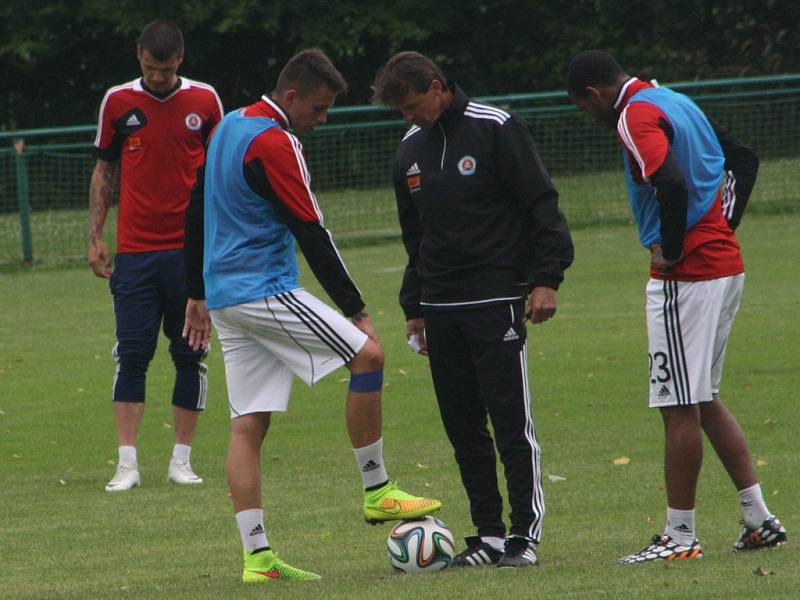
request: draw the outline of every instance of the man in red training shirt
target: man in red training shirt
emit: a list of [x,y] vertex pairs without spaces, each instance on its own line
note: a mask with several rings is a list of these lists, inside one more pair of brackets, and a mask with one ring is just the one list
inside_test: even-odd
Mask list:
[[[203,161],[205,143],[211,129],[222,119],[222,105],[213,87],[176,75],[184,56],[183,36],[177,25],[159,19],[144,27],[138,42],[137,54],[143,77],[109,89],[101,104],[94,153],[98,159],[91,178],[88,244],[88,260],[95,275],[109,279],[115,309],[117,341],[113,353],[117,366],[112,389],[120,457],[115,475],[105,487],[106,491],[126,491],[140,484],[136,446],[137,434],[144,412],[146,372],[155,350],[160,327],[170,340],[170,351],[176,371],[172,400],[176,441],[168,471],[168,480],[183,484],[203,483],[191,468],[190,453],[199,415],[205,407],[207,385],[203,351],[193,351],[181,336],[187,295],[184,280],[183,238],[184,214],[198,165]],[[117,182],[119,186],[116,254],[112,271],[110,253],[101,235]]]

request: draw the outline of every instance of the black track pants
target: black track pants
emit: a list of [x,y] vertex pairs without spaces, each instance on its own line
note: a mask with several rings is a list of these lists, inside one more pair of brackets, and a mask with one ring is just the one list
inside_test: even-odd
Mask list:
[[511,514],[510,534],[525,536],[539,542],[544,506],[540,467],[540,450],[535,437],[527,377],[526,330],[522,320],[523,304],[498,305],[472,310],[443,312],[428,310],[424,315],[431,370],[441,416],[448,436],[454,448],[455,456],[469,500],[472,520],[480,535],[504,537],[506,531],[502,516],[503,503],[497,483],[495,444],[487,425],[487,414],[494,430],[497,448],[505,470]]

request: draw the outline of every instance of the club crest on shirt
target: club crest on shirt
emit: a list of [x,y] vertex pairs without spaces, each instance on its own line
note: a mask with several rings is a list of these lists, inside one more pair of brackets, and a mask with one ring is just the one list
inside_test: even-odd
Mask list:
[[185,117],[185,121],[186,127],[190,130],[195,131],[199,130],[202,126],[203,122],[201,118],[198,114],[194,113],[190,113]]
[[418,192],[421,188],[421,172],[416,162],[415,161],[409,169],[408,169],[406,174],[407,178],[407,184],[410,193]]
[[142,149],[142,142],[141,138],[137,135],[132,135],[127,138],[127,147],[129,151],[136,151]]
[[458,170],[462,176],[470,176],[474,174],[476,170],[476,162],[475,158],[469,155],[464,155],[458,162]]

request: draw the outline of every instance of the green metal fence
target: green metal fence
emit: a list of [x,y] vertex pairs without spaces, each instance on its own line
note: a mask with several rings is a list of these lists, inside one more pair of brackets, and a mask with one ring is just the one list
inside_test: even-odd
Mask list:
[[[90,152],[95,125],[0,132],[0,264],[24,261],[54,261],[82,258],[85,254],[86,210],[89,179],[94,162]],[[328,226],[338,241],[397,235],[398,231],[390,183],[391,161],[398,142],[408,126],[392,111],[372,106],[333,108],[329,122],[303,138],[312,178]],[[532,127],[541,154],[559,190],[562,208],[573,226],[629,220],[618,145],[614,135],[595,126],[569,104],[563,91],[542,93],[478,98],[482,101],[509,109],[526,118]],[[709,115],[755,149],[763,161],[750,211],[797,211],[800,194],[800,75],[774,76],[666,84],[693,97]],[[106,226],[106,241],[113,242],[115,227],[113,210]]]

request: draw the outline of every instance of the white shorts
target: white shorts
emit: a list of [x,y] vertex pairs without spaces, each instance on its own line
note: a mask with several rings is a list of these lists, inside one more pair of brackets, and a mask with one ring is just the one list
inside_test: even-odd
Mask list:
[[231,418],[254,412],[282,412],[287,410],[294,373],[310,386],[352,360],[369,338],[342,315],[301,288],[260,300],[212,310],[210,314],[221,344],[225,366]]
[[650,381],[649,406],[655,408],[689,405],[711,401],[713,395],[719,392],[727,341],[735,315],[739,307],[744,281],[744,273],[732,276],[697,282],[684,282],[650,279],[646,288],[646,301]]

